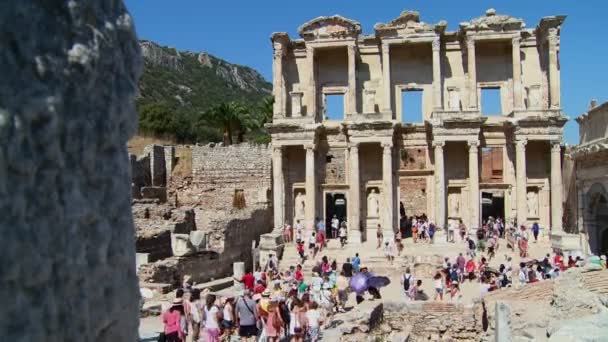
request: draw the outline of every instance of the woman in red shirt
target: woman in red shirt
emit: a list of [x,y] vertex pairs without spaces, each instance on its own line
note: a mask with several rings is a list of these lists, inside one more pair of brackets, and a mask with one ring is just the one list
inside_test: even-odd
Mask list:
[[475,277],[475,263],[473,259],[469,259],[466,264],[465,267],[465,271],[468,276],[470,283]]
[[181,324],[181,320],[184,315],[183,303],[182,298],[177,298],[173,301],[173,305],[163,314],[164,333],[167,342],[180,342],[184,341],[184,335]]

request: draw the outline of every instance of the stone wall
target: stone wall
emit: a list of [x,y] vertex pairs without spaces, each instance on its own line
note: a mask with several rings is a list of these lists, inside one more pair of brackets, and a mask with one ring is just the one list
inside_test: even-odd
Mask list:
[[225,210],[233,207],[233,201],[236,190],[243,190],[247,207],[259,204],[269,204],[270,196],[272,175],[271,168],[271,153],[267,146],[243,144],[225,147],[209,145],[205,146],[195,146],[192,150],[192,169],[193,183],[198,189],[199,195],[198,204],[204,208]]
[[405,148],[401,150],[400,161],[401,159],[401,164],[400,168],[406,170],[423,170],[427,167],[426,162],[427,147],[415,147],[413,148]]
[[427,211],[427,188],[426,190],[427,182],[425,178],[401,177],[399,181],[399,198],[405,209],[406,216],[411,216],[425,214],[429,214]]
[[330,184],[346,184],[346,154],[347,150],[344,148],[330,148],[326,153],[325,160],[321,160],[321,165],[324,165],[323,171],[323,175],[321,177],[321,183]]
[[2,259],[0,263],[0,333],[4,341],[137,341],[139,293],[135,271],[134,231],[130,207],[130,174],[126,143],[136,129],[137,117],[134,104],[142,61],[132,20],[121,0],[23,1],[3,1],[0,12],[0,142],[0,223]]

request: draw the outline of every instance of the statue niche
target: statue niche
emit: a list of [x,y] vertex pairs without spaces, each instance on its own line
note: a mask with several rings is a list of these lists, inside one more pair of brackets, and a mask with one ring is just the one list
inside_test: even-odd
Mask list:
[[294,210],[295,208],[294,217],[297,219],[302,219],[305,217],[306,199],[302,191],[298,191],[296,196],[294,200]]
[[367,216],[370,217],[379,217],[379,205],[380,207],[379,199],[379,195],[376,188],[372,188],[368,195],[367,200]]
[[458,193],[451,193],[449,196],[449,217],[460,217],[460,194]]
[[536,191],[529,191],[527,194],[527,205],[528,217],[533,218],[537,218],[538,216],[538,195]]

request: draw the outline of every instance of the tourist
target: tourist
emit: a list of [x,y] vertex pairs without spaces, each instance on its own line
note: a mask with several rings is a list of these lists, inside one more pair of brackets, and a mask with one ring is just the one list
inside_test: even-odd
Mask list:
[[304,263],[306,259],[305,252],[305,247],[303,241],[299,241],[297,244],[297,250],[300,258],[300,262],[303,263]]
[[462,297],[461,293],[460,292],[459,283],[458,281],[454,281],[451,283],[450,292],[450,301],[459,302]]
[[336,238],[337,236],[335,235],[337,235],[340,223],[340,221],[335,214],[333,217],[331,220],[331,238]]
[[304,239],[304,226],[299,219],[298,221],[297,219],[295,226],[296,238],[296,242],[301,241]]
[[475,243],[472,238],[466,237],[468,245],[467,256],[469,256],[471,258],[475,258],[476,254],[476,247]]
[[306,335],[307,326],[306,313],[306,309],[303,302],[299,299],[295,299],[291,307],[290,316],[290,320],[289,333],[291,336],[291,342],[303,342]]
[[471,282],[475,279],[475,275],[476,269],[475,263],[473,258],[470,258],[467,262],[465,266],[465,277],[468,277],[469,281],[470,282]]
[[285,243],[287,243],[291,242],[292,230],[292,226],[286,223],[284,226],[283,231],[283,238]]
[[411,227],[412,233],[412,238],[414,243],[417,243],[418,237],[418,221],[416,221],[412,223],[412,229]]
[[493,236],[490,236],[487,241],[488,259],[491,260],[495,255],[495,248],[497,243],[497,239]]
[[347,230],[345,225],[342,225],[339,229],[339,237],[342,249],[345,246],[347,237]]
[[204,328],[203,330],[206,342],[220,342],[220,323],[222,319],[222,313],[219,309],[215,304],[216,300],[216,296],[212,294],[208,294],[205,300],[205,304],[203,308],[203,320]]
[[342,272],[344,272],[344,275],[348,278],[352,277],[353,273],[353,265],[350,261],[350,258],[347,258],[345,263],[343,263],[342,268]]
[[306,312],[306,318],[308,325],[307,333],[309,341],[314,342],[318,341],[319,339],[320,328],[323,322],[322,317],[319,310],[318,311],[318,306],[316,302],[312,302],[309,308]]
[[314,260],[318,251],[317,245],[316,242],[316,233],[314,232],[312,232],[308,240],[308,243],[309,253],[312,254]]
[[321,299],[321,292],[323,281],[323,279],[318,272],[314,272],[311,279],[310,286],[310,293],[312,297],[313,300],[319,302]]
[[[436,227],[434,223],[432,222],[430,222],[428,226],[428,229],[429,243],[434,243],[434,237],[436,229]],[[452,227],[452,242],[454,242],[454,232]]]
[[529,280],[528,271],[526,264],[522,262],[521,264],[520,262],[520,268],[518,277],[519,285],[522,286],[528,283]]
[[235,308],[236,320],[239,324],[238,333],[241,338],[241,341],[255,341],[258,332],[256,323],[258,316],[256,302],[252,299],[250,290],[244,290],[243,295],[238,298],[235,303]]
[[464,281],[464,276],[465,270],[466,260],[462,253],[459,253],[459,255],[456,259],[456,264],[454,265],[457,265],[460,276],[459,281],[461,283],[465,282]]
[[455,224],[454,222],[450,222],[449,224],[448,222],[448,234],[447,238],[448,242],[450,242],[454,243],[455,241],[455,233],[456,229]]
[[265,330],[266,340],[270,342],[278,342],[281,335],[283,331],[284,321],[281,314],[280,306],[277,299],[273,298],[272,300],[271,298],[268,307],[268,314],[265,321],[263,323]]
[[384,252],[385,256],[391,265],[392,265],[394,260],[395,254],[395,248],[394,244],[389,242],[390,241],[386,241],[384,247]]
[[338,312],[345,312],[345,306],[347,302],[348,298],[349,278],[343,270],[337,278],[336,283],[336,287],[338,296],[337,297],[338,301],[337,302],[337,306]]
[[163,332],[164,330],[165,341],[170,342],[181,342],[185,341],[185,337],[183,329],[182,318],[186,319],[183,307],[183,298],[175,298],[172,303],[172,306],[168,310],[164,312],[162,318],[164,326]]
[[411,272],[410,267],[407,267],[404,274],[401,277],[400,282],[402,285],[406,296],[409,297],[409,295],[410,287],[413,286],[414,282],[414,278],[412,273]]
[[[231,336],[233,331],[234,325],[234,298],[230,297],[224,299],[221,325],[223,332],[222,336]],[[194,338],[193,341],[197,341]]]
[[359,272],[360,271],[360,267],[361,261],[358,253],[356,253],[354,258],[353,259],[353,269],[355,273]]
[[463,223],[462,219],[459,219],[459,221],[458,228],[461,242],[467,241],[465,239],[467,233],[467,229],[465,224]]
[[377,227],[376,236],[377,234],[377,249],[379,249],[381,247],[383,239],[383,232],[380,224],[378,224]]
[[190,298],[188,302],[190,307],[188,321],[189,325],[191,325],[192,329],[192,341],[198,341],[200,334],[200,329],[202,318],[202,310],[201,312],[202,304],[200,298],[200,290],[196,288],[193,288],[190,294]]
[[325,223],[321,220],[318,218],[315,219],[317,223],[316,226],[317,232],[320,233],[322,232],[325,236],[326,229],[325,228]]
[[325,237],[324,232],[319,231],[316,236],[316,240],[315,257],[317,252],[321,252],[322,251],[324,246],[325,246]]
[[442,276],[440,272],[437,272],[433,278],[434,280],[434,285],[435,291],[434,300],[438,300],[436,299],[439,298],[439,300],[443,300],[444,285],[443,283]]
[[540,228],[538,222],[534,222],[532,226],[532,231],[534,239],[534,242],[537,243],[540,230]]
[[265,269],[266,272],[272,271],[273,273],[277,273],[278,271],[278,257],[274,254],[269,254],[269,257],[266,264]]

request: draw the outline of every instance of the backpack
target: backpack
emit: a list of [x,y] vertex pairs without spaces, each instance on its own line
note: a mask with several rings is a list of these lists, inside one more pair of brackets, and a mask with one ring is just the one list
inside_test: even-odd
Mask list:
[[469,249],[474,250],[476,246],[475,245],[474,241],[473,240],[469,240]]
[[408,291],[410,287],[410,285],[411,275],[407,276],[407,278],[405,274],[404,273],[403,280],[403,287],[405,291]]

